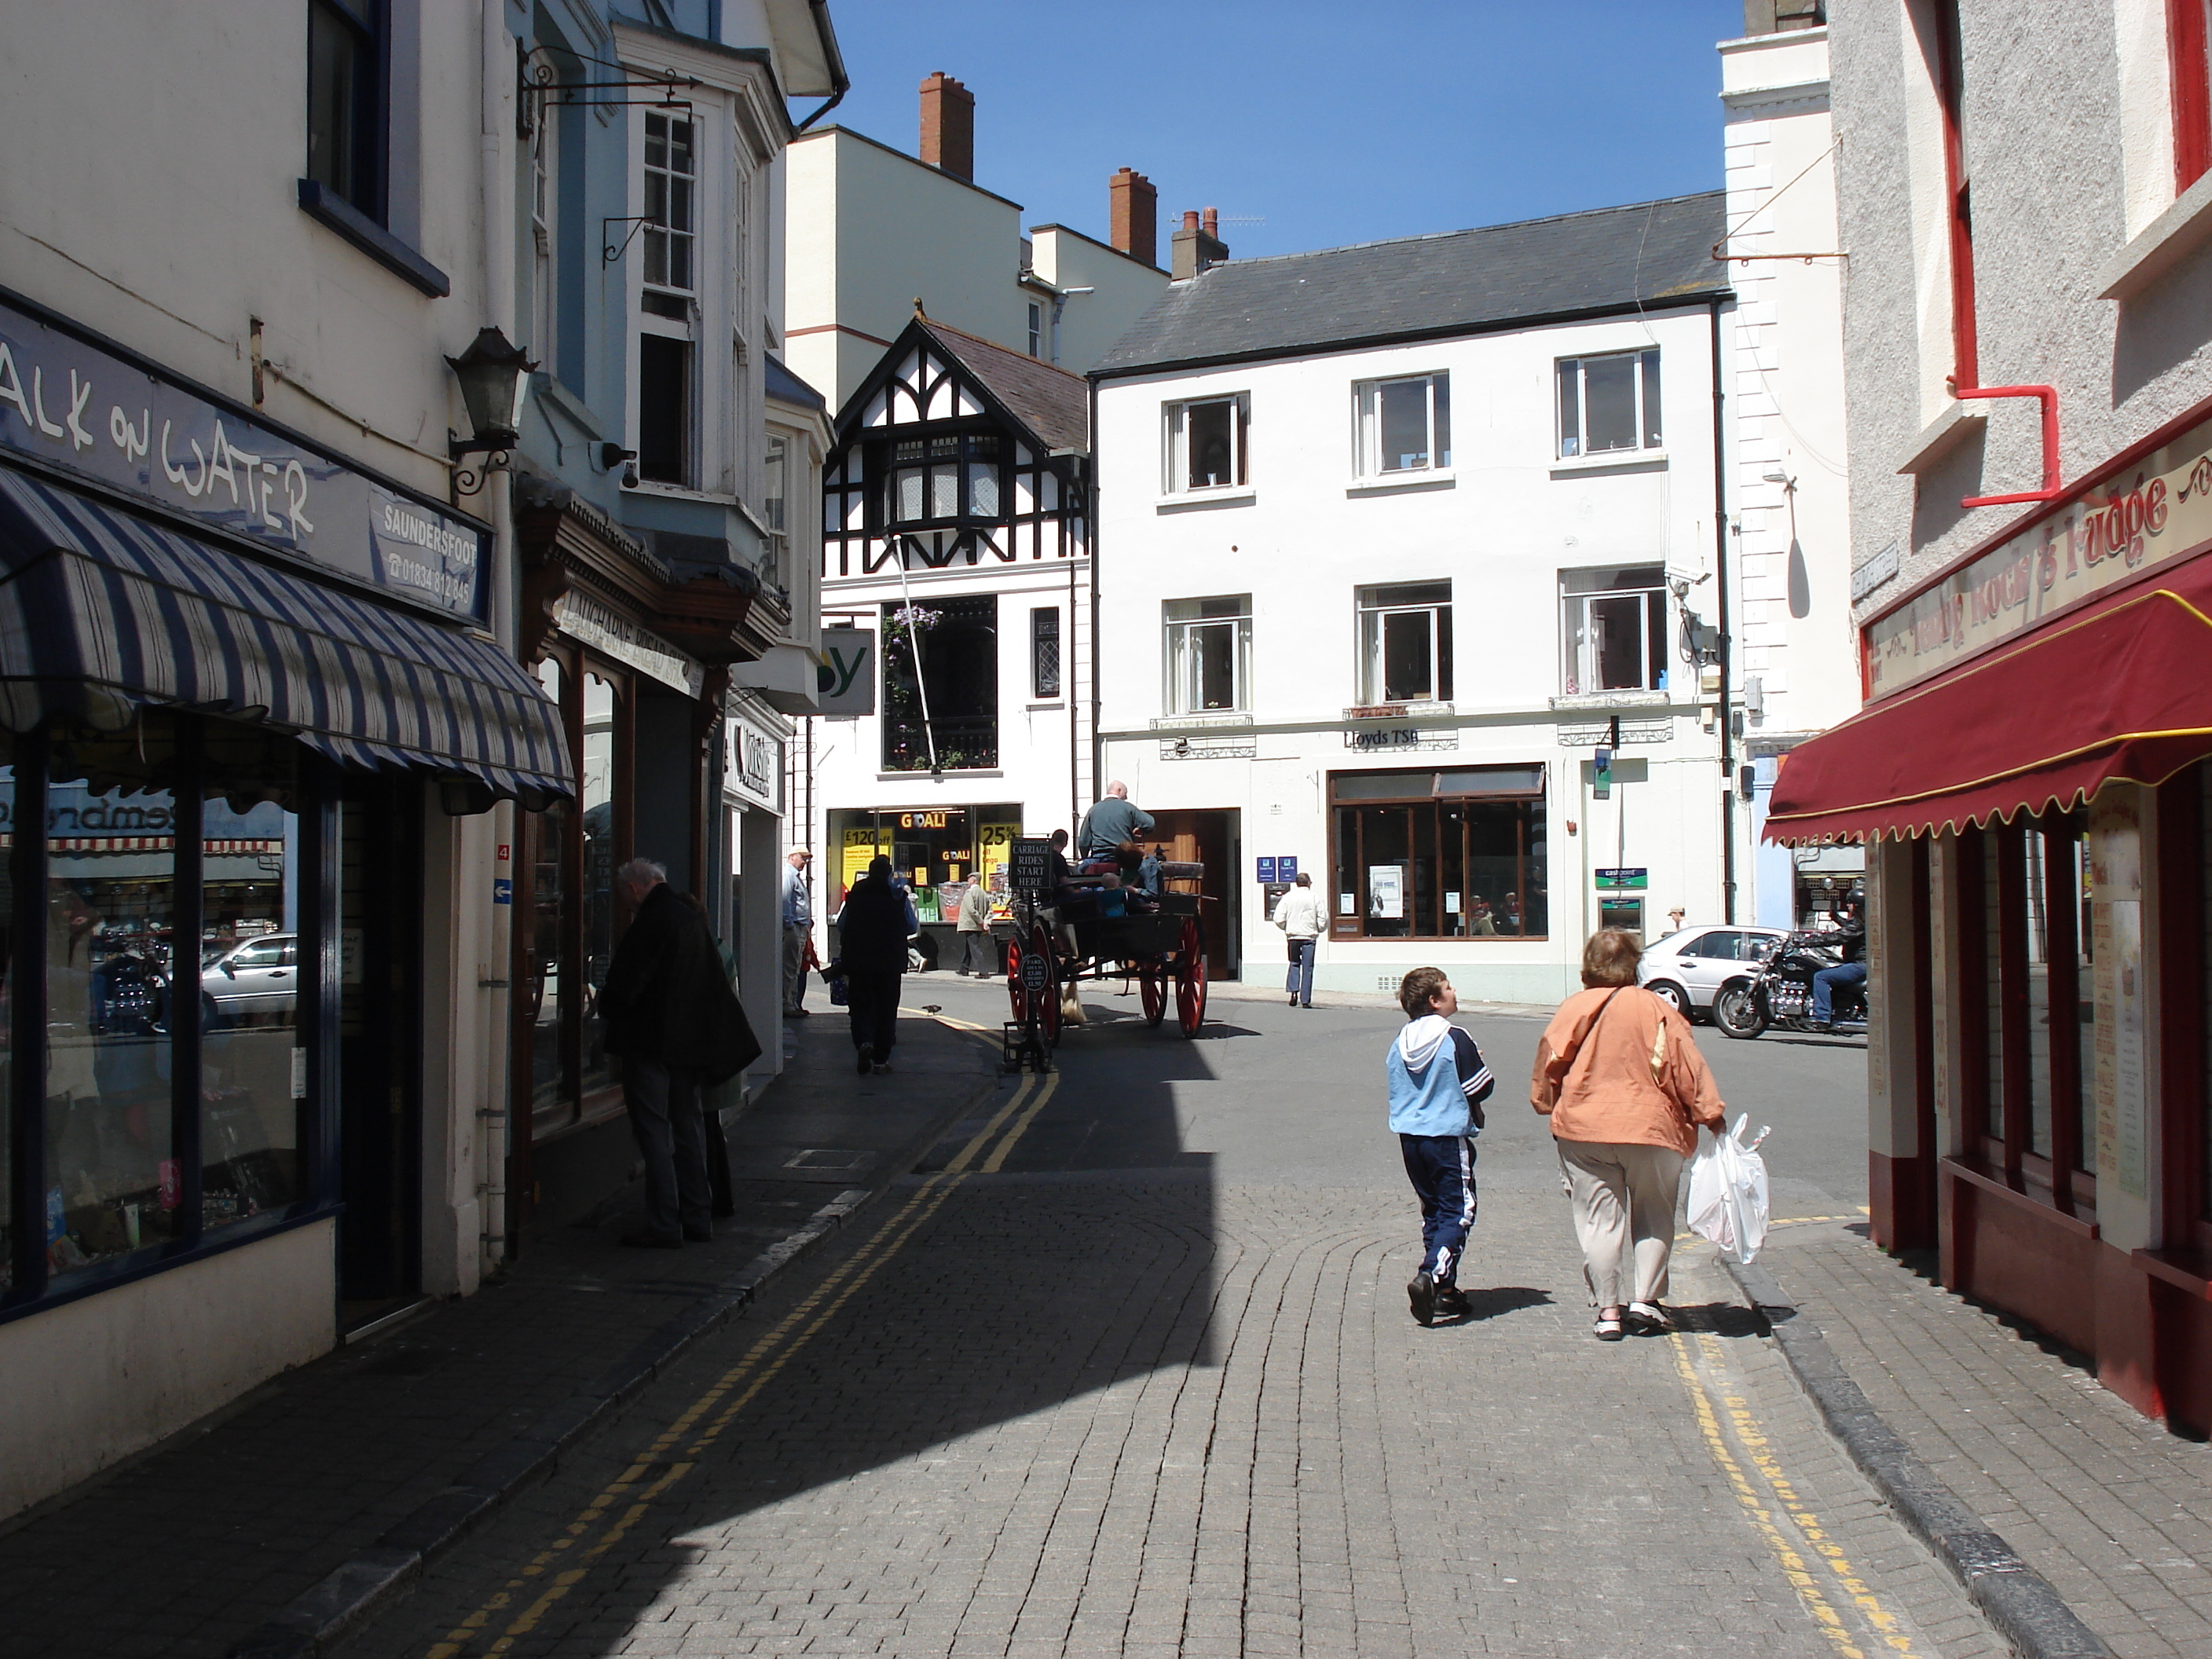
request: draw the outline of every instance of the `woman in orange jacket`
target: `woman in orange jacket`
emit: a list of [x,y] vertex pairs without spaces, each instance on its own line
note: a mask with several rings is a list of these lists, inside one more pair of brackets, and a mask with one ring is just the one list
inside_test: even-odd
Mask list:
[[1595,1334],[1600,1340],[1620,1340],[1626,1328],[1652,1334],[1672,1328],[1663,1306],[1680,1176],[1700,1125],[1717,1135],[1725,1132],[1726,1112],[1685,1018],[1668,1002],[1636,984],[1641,949],[1632,933],[1610,927],[1590,936],[1583,951],[1581,990],[1561,1004],[1540,1040],[1532,1078],[1531,1104],[1551,1120],[1597,1314]]

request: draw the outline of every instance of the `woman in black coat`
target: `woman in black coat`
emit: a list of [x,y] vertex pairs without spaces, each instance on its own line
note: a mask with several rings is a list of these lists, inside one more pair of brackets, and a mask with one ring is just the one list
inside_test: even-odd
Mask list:
[[852,886],[835,924],[839,932],[839,953],[846,978],[852,1036],[860,1073],[889,1073],[902,981],[908,960],[908,942],[920,925],[910,895],[893,880],[891,860],[880,854],[871,860],[866,874]]

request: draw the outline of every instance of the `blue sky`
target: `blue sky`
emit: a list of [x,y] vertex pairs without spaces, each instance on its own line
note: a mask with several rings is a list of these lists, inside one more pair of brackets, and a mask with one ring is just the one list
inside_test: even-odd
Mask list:
[[828,118],[911,152],[917,147],[917,85],[933,70],[957,76],[977,95],[976,183],[1024,204],[1025,223],[1058,222],[1104,238],[1108,177],[1132,165],[1158,185],[1164,229],[1183,209],[1218,205],[1233,255],[1253,257],[1484,224],[1714,188],[1722,181],[1717,41],[1741,33],[1741,0],[1585,0],[1577,6],[1545,0],[1370,0],[1363,8],[1291,0],[1130,0],[1060,7],[1003,0],[830,0],[854,88]]

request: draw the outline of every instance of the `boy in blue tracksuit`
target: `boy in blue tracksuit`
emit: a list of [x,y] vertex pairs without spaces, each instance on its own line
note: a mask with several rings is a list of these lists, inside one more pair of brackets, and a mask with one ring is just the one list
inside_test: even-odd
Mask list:
[[1426,1328],[1438,1313],[1457,1318],[1471,1312],[1455,1279],[1476,1211],[1474,1138],[1483,1126],[1482,1103],[1492,1091],[1493,1079],[1470,1034],[1449,1023],[1458,1006],[1455,993],[1442,969],[1423,966],[1406,975],[1398,996],[1409,1021],[1391,1045],[1386,1060],[1390,1128],[1399,1135],[1405,1167],[1422,1206],[1425,1251],[1420,1269],[1407,1287],[1413,1318]]

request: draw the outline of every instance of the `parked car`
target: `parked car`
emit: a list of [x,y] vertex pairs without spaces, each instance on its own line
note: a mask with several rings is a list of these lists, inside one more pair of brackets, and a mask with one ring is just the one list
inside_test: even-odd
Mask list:
[[203,1018],[209,1026],[235,1024],[253,1017],[290,1016],[295,1011],[297,975],[296,936],[287,933],[264,934],[242,942],[214,957],[202,971]]
[[1685,927],[1647,946],[1641,957],[1638,982],[1674,1003],[1677,1009],[1693,1020],[1710,1013],[1716,994],[1725,982],[1744,971],[1746,964],[1756,964],[1787,936],[1780,930],[1725,924]]

